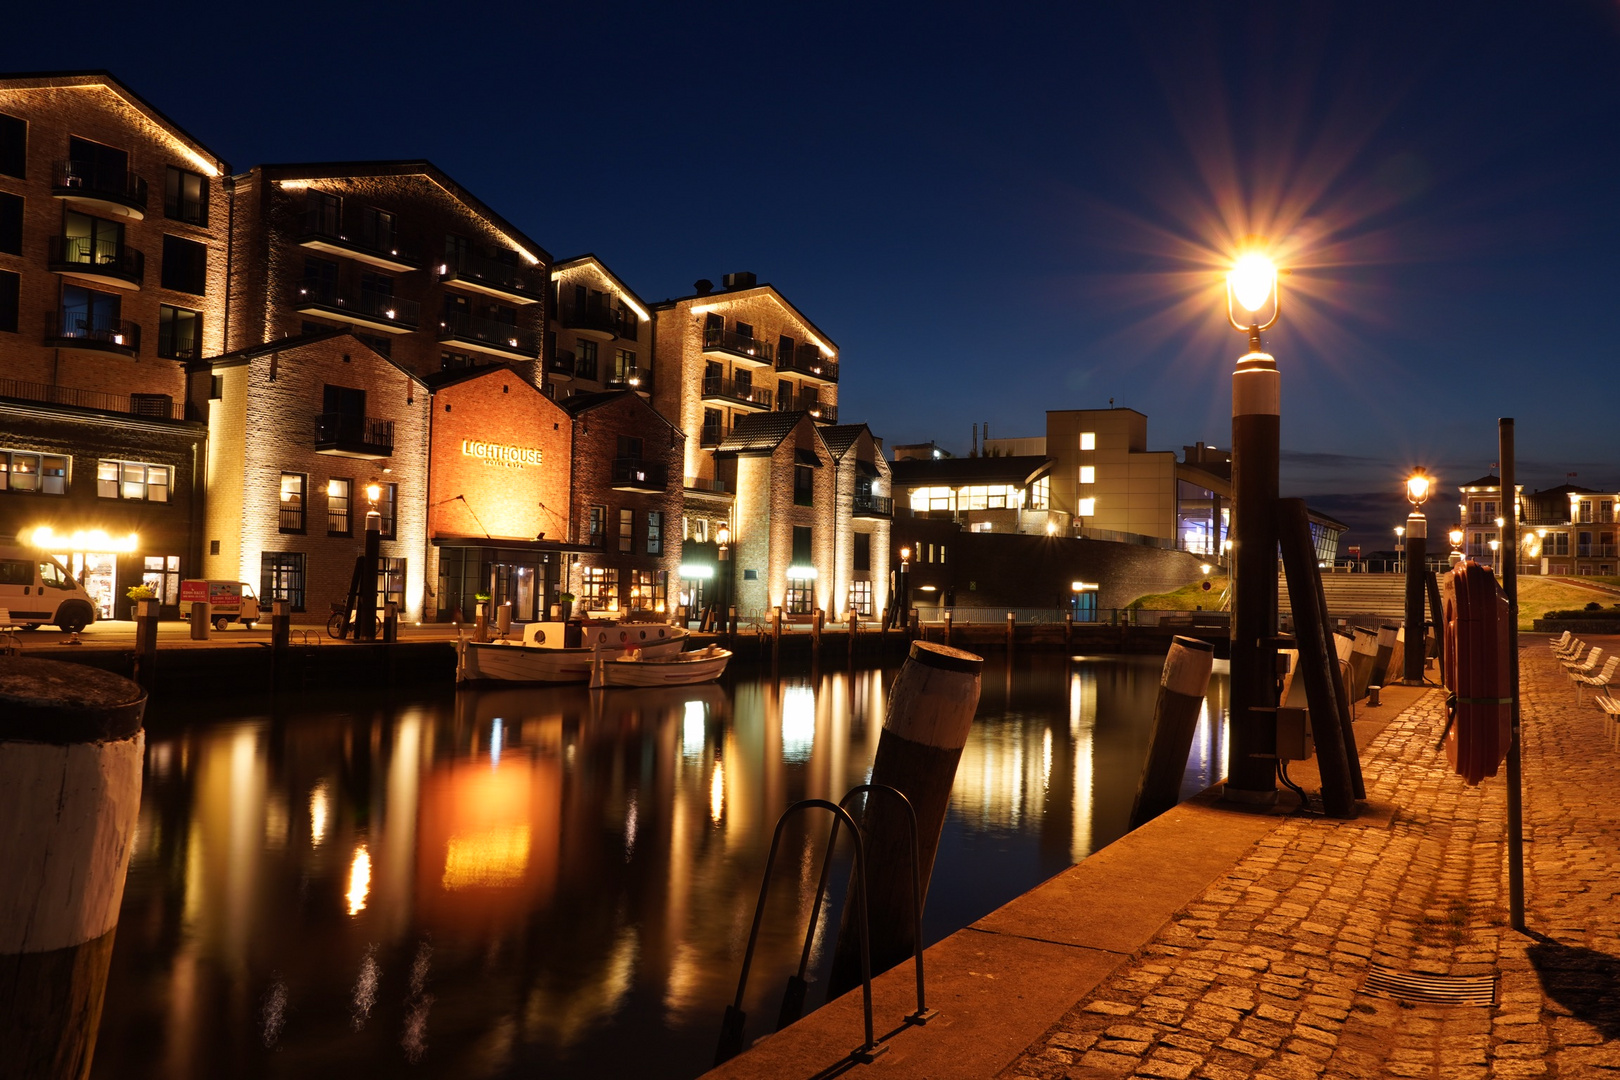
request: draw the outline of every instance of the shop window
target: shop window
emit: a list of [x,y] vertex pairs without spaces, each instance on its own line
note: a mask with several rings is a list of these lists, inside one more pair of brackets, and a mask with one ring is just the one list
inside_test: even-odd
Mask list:
[[208,219],[208,179],[202,175],[172,166],[167,166],[164,211],[167,218],[198,226],[206,226]]
[[303,533],[305,529],[306,497],[307,478],[304,474],[282,473],[280,488],[279,530],[284,533]]
[[0,451],[0,490],[65,496],[67,489],[67,456],[15,451]]
[[261,603],[267,605],[276,600],[288,601],[293,612],[301,612],[306,609],[305,596],[305,557],[302,553],[265,551],[261,553],[261,577],[259,595]]
[[165,606],[174,606],[178,604],[178,597],[180,577],[180,560],[178,556],[144,556],[143,562],[142,583],[152,590],[155,597]]
[[871,617],[873,613],[873,596],[872,583],[867,580],[853,581],[850,586],[850,608],[862,617]]
[[586,611],[618,610],[618,572],[617,568],[583,567],[581,573],[580,601]]
[[353,480],[349,478],[330,478],[327,487],[327,501],[328,509],[327,532],[329,536],[352,536],[352,494]]
[[620,509],[619,514],[618,549],[619,553],[633,553],[634,549],[633,539],[634,527],[634,511],[630,509]]
[[205,244],[166,234],[163,239],[161,281],[163,288],[202,296],[206,290],[207,250]]
[[663,513],[659,511],[648,511],[647,516],[647,525],[646,554],[651,555],[657,555],[662,554]]
[[634,570],[629,572],[630,596],[630,609],[663,613],[667,611],[667,571]]
[[172,486],[172,469],[167,466],[137,462],[102,459],[98,462],[98,497],[168,503]]

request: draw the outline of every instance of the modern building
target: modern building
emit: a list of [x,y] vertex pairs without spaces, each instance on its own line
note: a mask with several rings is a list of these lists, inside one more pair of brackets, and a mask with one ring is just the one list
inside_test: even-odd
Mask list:
[[957,522],[967,532],[1002,532],[1041,535],[1070,534],[1070,515],[1051,510],[1051,474],[1056,462],[1044,455],[944,458],[922,457],[896,460],[892,465],[894,498],[906,516]]
[[653,375],[653,328],[647,305],[595,256],[589,254],[554,263],[551,269],[552,308],[546,346],[546,391],[560,400],[573,396],[612,390],[634,390],[646,398],[651,396]]
[[201,494],[199,469],[207,434],[200,417],[185,410],[186,363],[223,343],[228,209],[220,179],[230,172],[226,162],[105,71],[0,77],[0,417],[0,532],[56,553],[98,600],[102,618],[127,615],[126,590],[145,582],[172,612],[181,578],[195,573]]

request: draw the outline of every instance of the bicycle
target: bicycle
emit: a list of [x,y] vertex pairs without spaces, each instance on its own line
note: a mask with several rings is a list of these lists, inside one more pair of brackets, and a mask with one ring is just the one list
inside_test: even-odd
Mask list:
[[[334,601],[330,604],[332,613],[326,624],[327,633],[332,638],[342,640],[346,637],[356,616],[344,603]],[[374,616],[374,637],[382,637],[382,620],[380,616]]]

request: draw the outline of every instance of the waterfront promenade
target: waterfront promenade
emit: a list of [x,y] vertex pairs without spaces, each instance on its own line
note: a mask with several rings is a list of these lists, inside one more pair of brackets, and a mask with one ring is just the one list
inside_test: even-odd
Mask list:
[[[1527,934],[1508,928],[1505,773],[1469,790],[1434,748],[1444,720],[1441,690],[1389,687],[1382,708],[1360,708],[1357,725],[1369,797],[1358,820],[1234,813],[1199,799],[1180,807],[930,950],[929,1003],[943,1014],[927,1027],[898,1029],[892,1019],[907,1010],[907,969],[879,980],[877,1030],[894,1032],[889,1051],[864,1069],[895,1076],[1067,1080],[1127,1076],[1161,1080],[1266,1078],[1620,1076],[1620,756],[1613,722],[1588,699],[1581,705],[1538,634],[1525,634],[1521,653]],[[716,1071],[727,1077],[831,1075],[844,1070],[834,1052],[858,1032],[859,994],[851,994]],[[1374,965],[1420,975],[1494,978],[1494,1005],[1415,1004],[1367,992]]]

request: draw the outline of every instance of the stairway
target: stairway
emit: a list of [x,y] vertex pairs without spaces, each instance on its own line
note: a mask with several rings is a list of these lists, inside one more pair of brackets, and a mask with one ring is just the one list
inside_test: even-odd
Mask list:
[[[1323,573],[1322,581],[1328,615],[1335,620],[1345,620],[1371,627],[1387,621],[1401,624],[1405,611],[1405,575],[1392,573],[1367,573],[1345,574]],[[1290,614],[1291,610],[1285,577],[1279,573],[1278,581],[1280,614]]]

